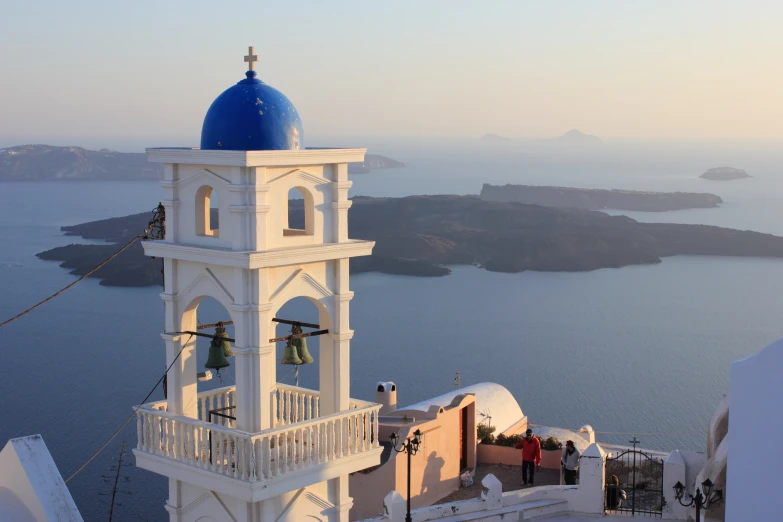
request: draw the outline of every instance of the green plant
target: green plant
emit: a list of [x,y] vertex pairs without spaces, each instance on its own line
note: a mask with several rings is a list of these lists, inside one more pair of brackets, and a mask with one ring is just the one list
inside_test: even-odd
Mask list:
[[514,447],[524,438],[520,434],[508,436],[504,434],[499,434],[495,439],[494,444],[499,446]]
[[557,438],[553,437],[549,437],[545,440],[540,437],[539,436],[539,440],[541,444],[541,449],[551,451],[558,450],[562,448],[562,444]]
[[479,424],[477,428],[477,437],[482,444],[493,444],[495,440],[493,433],[496,431],[496,427],[492,426],[485,425]]

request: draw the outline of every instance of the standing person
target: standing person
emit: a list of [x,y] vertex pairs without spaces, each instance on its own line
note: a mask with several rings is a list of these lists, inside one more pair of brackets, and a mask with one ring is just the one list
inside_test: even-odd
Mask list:
[[539,439],[533,435],[532,429],[526,429],[526,436],[514,447],[517,449],[522,449],[522,486],[534,486],[534,471],[540,468],[541,458],[541,448]]
[[561,458],[561,464],[564,474],[564,480],[566,485],[575,485],[579,462],[580,452],[576,449],[573,440],[568,440],[567,442]]

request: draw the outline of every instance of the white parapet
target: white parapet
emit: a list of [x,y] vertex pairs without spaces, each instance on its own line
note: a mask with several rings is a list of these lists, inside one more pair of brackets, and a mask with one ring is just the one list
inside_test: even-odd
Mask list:
[[318,391],[280,385],[273,395],[277,414],[274,428],[251,434],[235,429],[231,418],[213,415],[215,410],[230,411],[234,400],[235,387],[228,387],[199,394],[200,419],[167,413],[164,401],[143,405],[137,412],[138,445],[134,452],[140,467],[224,493],[249,502],[255,502],[300,487],[378,464],[381,450],[378,438],[378,413],[382,405],[352,400],[348,410],[324,416],[320,415]]

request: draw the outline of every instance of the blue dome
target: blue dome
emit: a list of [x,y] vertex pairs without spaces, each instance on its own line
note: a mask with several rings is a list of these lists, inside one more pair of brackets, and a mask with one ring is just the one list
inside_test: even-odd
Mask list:
[[296,150],[303,149],[303,127],[297,110],[285,95],[255,77],[256,73],[251,70],[246,73],[247,78],[224,91],[211,105],[204,120],[201,137],[201,149],[210,150]]

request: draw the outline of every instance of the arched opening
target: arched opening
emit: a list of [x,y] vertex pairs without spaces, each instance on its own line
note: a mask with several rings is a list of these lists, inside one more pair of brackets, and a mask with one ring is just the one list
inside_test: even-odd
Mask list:
[[[305,337],[305,342],[308,353],[313,357],[315,364],[308,364],[296,365],[282,362],[286,351],[287,341],[276,342],[277,382],[285,384],[295,385],[296,370],[295,365],[299,367],[299,386],[312,389],[320,389],[318,365],[320,352],[321,336]],[[331,328],[328,324],[321,324],[318,307],[307,297],[296,297],[285,303],[274,316],[278,318],[298,321],[319,326],[318,330]],[[292,333],[292,325],[281,323],[273,323],[275,338],[285,337]],[[303,332],[312,332],[317,329],[309,327],[302,327]]]
[[[190,375],[185,382],[195,382],[194,390],[183,390],[183,413],[203,421],[234,428],[236,415],[235,371],[233,353],[225,353],[219,346],[212,349],[212,339],[195,335],[188,344],[195,345],[195,350],[184,349],[181,356],[187,358],[183,361],[185,369]],[[232,319],[229,312],[217,299],[210,297],[201,297],[193,300],[182,316],[181,331],[191,331],[214,336],[217,330],[216,323],[231,323]],[[227,338],[235,338],[234,324],[223,324]],[[220,364],[229,364],[223,368],[207,368],[208,363],[213,365],[216,361]],[[187,334],[182,341],[188,341]]]
[[[299,339],[305,343],[283,340],[276,343],[276,390],[273,396],[272,424],[276,425],[307,421],[320,416],[322,411],[330,408],[328,401],[324,401],[320,372],[322,366],[321,355],[324,351],[325,343],[331,343],[331,336],[327,334]],[[331,329],[331,320],[324,306],[316,301],[306,297],[296,297],[285,303],[274,315],[278,319],[298,321],[303,323],[301,331],[305,333]],[[273,322],[275,338],[284,338],[295,332],[295,326],[284,322]],[[306,363],[309,354],[311,364]]]
[[293,187],[288,191],[287,207],[284,217],[284,236],[300,236],[313,235],[314,223],[313,219],[314,207],[314,203],[312,195],[306,188],[300,187]]
[[196,233],[202,236],[219,237],[219,193],[209,186],[203,186],[198,189],[196,196]]

